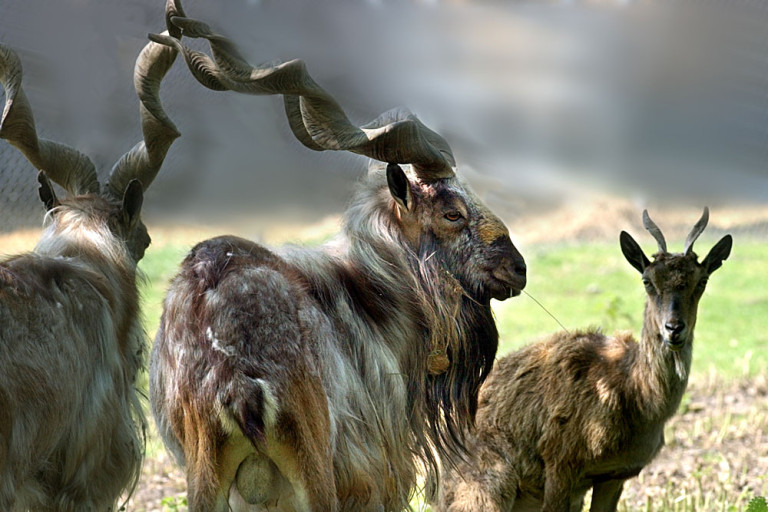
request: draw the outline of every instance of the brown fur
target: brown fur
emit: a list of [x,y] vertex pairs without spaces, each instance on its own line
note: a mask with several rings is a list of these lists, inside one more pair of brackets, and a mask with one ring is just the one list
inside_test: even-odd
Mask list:
[[730,251],[730,235],[720,241],[701,264],[694,254],[658,253],[650,263],[630,236],[622,233],[622,248],[629,262],[642,272],[648,293],[642,334],[638,343],[628,332],[609,337],[597,331],[561,332],[501,359],[481,389],[477,418],[477,430],[468,436],[469,458],[456,466],[443,464],[444,476],[435,507],[438,512],[581,511],[585,492],[593,488],[591,512],[615,511],[625,480],[636,475],[663,447],[663,427],[678,407],[688,379],[697,306],[709,274],[719,267]]
[[49,213],[44,233],[34,252],[9,258],[0,263],[0,407],[3,412],[0,419],[0,511],[113,511],[121,494],[136,487],[143,452],[144,421],[135,383],[143,359],[144,343],[139,318],[135,263],[140,254],[129,251],[129,245],[143,252],[149,240],[140,219],[127,217],[121,207],[97,196],[83,196],[57,204]]

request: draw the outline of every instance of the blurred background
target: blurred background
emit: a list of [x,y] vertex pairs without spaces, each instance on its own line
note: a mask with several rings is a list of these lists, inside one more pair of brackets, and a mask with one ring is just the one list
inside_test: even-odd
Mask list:
[[[525,296],[494,305],[502,338],[500,355],[555,329],[601,325],[605,331],[641,328],[644,295],[637,274],[622,258],[617,241],[619,230],[630,231],[650,255],[657,247],[639,221],[645,207],[664,232],[671,250],[677,250],[705,204],[711,207],[710,225],[696,247],[702,256],[725,232],[734,234],[734,254],[710,282],[700,309],[691,390],[667,433],[668,449],[626,489],[621,510],[742,510],[751,497],[768,494],[768,405],[768,258],[768,2],[741,0],[659,1],[323,0],[184,0],[185,11],[236,41],[251,64],[303,58],[313,78],[339,101],[352,121],[362,125],[392,107],[406,106],[450,142],[461,172],[483,200],[506,222],[530,269],[527,292],[541,301],[550,313]],[[229,232],[271,243],[319,243],[335,232],[356,181],[366,172],[366,160],[353,154],[310,151],[295,139],[287,126],[281,99],[209,91],[195,82],[179,59],[161,86],[163,106],[183,135],[171,147],[162,170],[145,197],[143,215],[154,241],[141,265],[148,278],[143,310],[150,336],[157,326],[164,290],[189,246],[207,236]],[[18,51],[24,66],[24,84],[41,136],[75,146],[94,160],[101,176],[142,137],[131,70],[149,32],[164,31],[164,0],[0,0],[0,40]],[[43,217],[33,168],[16,149],[0,139],[0,255],[32,248]],[[184,510],[184,478],[152,436],[144,479],[128,510]]]
[[[338,99],[354,122],[363,124],[393,106],[406,106],[450,142],[465,175],[494,210],[507,219],[568,204],[582,204],[603,195],[626,199],[634,205],[689,206],[755,205],[768,200],[768,3],[736,0],[666,3],[643,1],[549,2],[330,0],[248,0],[221,2],[185,1],[186,10],[236,41],[252,63],[303,58],[314,78]],[[353,183],[365,170],[365,161],[351,154],[314,153],[300,145],[288,130],[280,99],[211,92],[194,83],[179,60],[162,85],[163,103],[183,136],[174,144],[145,204],[148,219],[211,223],[246,215],[314,219],[343,210]],[[138,102],[132,87],[132,66],[148,32],[163,30],[163,0],[3,0],[0,4],[0,40],[18,50],[24,64],[24,83],[42,136],[71,144],[91,156],[104,176],[116,160],[140,138]],[[7,231],[40,223],[33,170],[20,154],[0,140],[0,229]]]

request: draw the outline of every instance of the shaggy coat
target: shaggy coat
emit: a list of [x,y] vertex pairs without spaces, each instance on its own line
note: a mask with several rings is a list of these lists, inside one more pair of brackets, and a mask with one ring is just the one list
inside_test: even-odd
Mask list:
[[593,488],[591,512],[615,511],[625,480],[638,474],[662,448],[664,424],[676,412],[687,385],[697,308],[709,275],[727,258],[731,247],[730,234],[720,241],[700,264],[695,253],[677,254],[659,252],[651,263],[628,234],[622,233],[622,248],[627,259],[641,272],[648,296],[640,342],[626,332],[610,337],[597,331],[561,332],[499,360],[480,392],[476,431],[468,435],[469,458],[455,466],[443,464],[443,478],[435,510],[443,512],[486,512],[581,511],[586,492]]
[[144,352],[143,332],[139,320],[135,265],[150,241],[138,216],[142,188],[133,181],[129,207],[115,205],[98,196],[79,197],[59,204],[51,194],[48,198],[50,209],[42,237],[33,252],[0,261],[0,450],[0,511],[113,511],[121,494],[134,488],[139,476],[145,424],[135,385]]
[[[175,59],[177,50],[149,42],[136,59],[133,82],[140,100],[140,116],[144,138],[116,162],[102,187],[93,160],[73,147],[38,137],[32,110],[22,87],[21,58],[10,48],[0,43],[0,82],[5,92],[5,103],[0,121],[0,137],[18,149],[39,172],[40,196],[48,211],[42,237],[34,252],[0,260],[0,511],[113,511],[121,494],[134,490],[143,454],[144,421],[135,386],[145,352],[138,305],[136,265],[151,240],[140,217],[144,189],[155,179],[171,143],[180,135],[162,107],[159,97],[160,83]],[[59,203],[49,179],[73,196]],[[169,16],[177,11],[170,5]]]
[[190,510],[302,510],[327,511],[402,510],[408,508],[421,469],[435,469],[435,452],[449,459],[461,450],[462,433],[473,420],[478,389],[490,370],[497,347],[497,334],[489,299],[517,295],[525,283],[523,260],[509,239],[506,228],[455,178],[424,183],[390,164],[386,180],[382,171],[370,173],[347,213],[343,232],[334,241],[317,249],[285,248],[277,252],[235,237],[219,237],[200,243],[190,252],[170,288],[152,356],[150,390],[153,412],[166,443],[187,470]]

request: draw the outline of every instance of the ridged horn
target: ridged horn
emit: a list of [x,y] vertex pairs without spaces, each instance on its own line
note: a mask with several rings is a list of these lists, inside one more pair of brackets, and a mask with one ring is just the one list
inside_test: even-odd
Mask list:
[[95,167],[90,158],[69,146],[38,137],[32,110],[21,85],[23,75],[21,62],[17,54],[7,46],[0,43],[0,78],[6,94],[6,100],[0,124],[0,136],[21,151],[33,166],[39,170],[43,170],[50,179],[72,194],[99,193],[100,187]]
[[[155,178],[171,145],[180,134],[175,125],[163,110],[159,95],[162,80],[174,62],[178,53],[174,47],[153,42],[149,42],[143,49],[137,58],[134,70],[134,86],[140,101],[140,114],[142,126],[143,140],[136,144],[129,152],[125,153],[113,167],[106,185],[106,191],[111,197],[120,198],[131,180],[139,179],[145,191]],[[179,0],[168,0],[166,7],[166,22],[169,26],[163,37],[170,37],[171,33],[180,37],[181,31],[170,23],[170,17],[183,14]]]
[[648,210],[644,210],[642,215],[644,227],[648,230],[657,242],[658,246],[659,252],[667,252],[667,248],[665,239],[661,231],[657,225],[652,221],[647,211]]
[[428,128],[406,109],[396,109],[386,112],[373,121],[360,127],[352,124],[337,101],[313,80],[302,61],[298,60],[257,68],[247,63],[231,40],[215,33],[203,22],[182,16],[170,16],[171,23],[180,29],[184,37],[203,38],[209,42],[212,57],[185,47],[178,39],[161,35],[149,35],[152,41],[171,46],[181,53],[193,76],[205,87],[219,91],[226,90],[255,95],[282,94],[290,127],[297,139],[308,148],[318,151],[329,150],[346,150],[384,162],[411,163],[420,179],[431,181],[454,176],[455,161],[447,142],[438,134]]
[[686,238],[683,252],[685,255],[689,255],[692,252],[694,243],[701,234],[707,225],[709,216],[709,212],[708,207],[705,207],[702,214],[700,218],[696,223]]

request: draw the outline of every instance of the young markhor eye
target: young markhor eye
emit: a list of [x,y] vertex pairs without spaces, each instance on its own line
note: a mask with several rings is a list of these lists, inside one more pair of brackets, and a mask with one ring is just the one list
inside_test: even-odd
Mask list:
[[462,219],[463,218],[462,214],[457,211],[451,211],[443,215],[445,216],[443,217],[452,222],[456,222]]
[[655,291],[655,288],[653,284],[649,279],[643,277],[642,282],[647,291],[651,292]]

